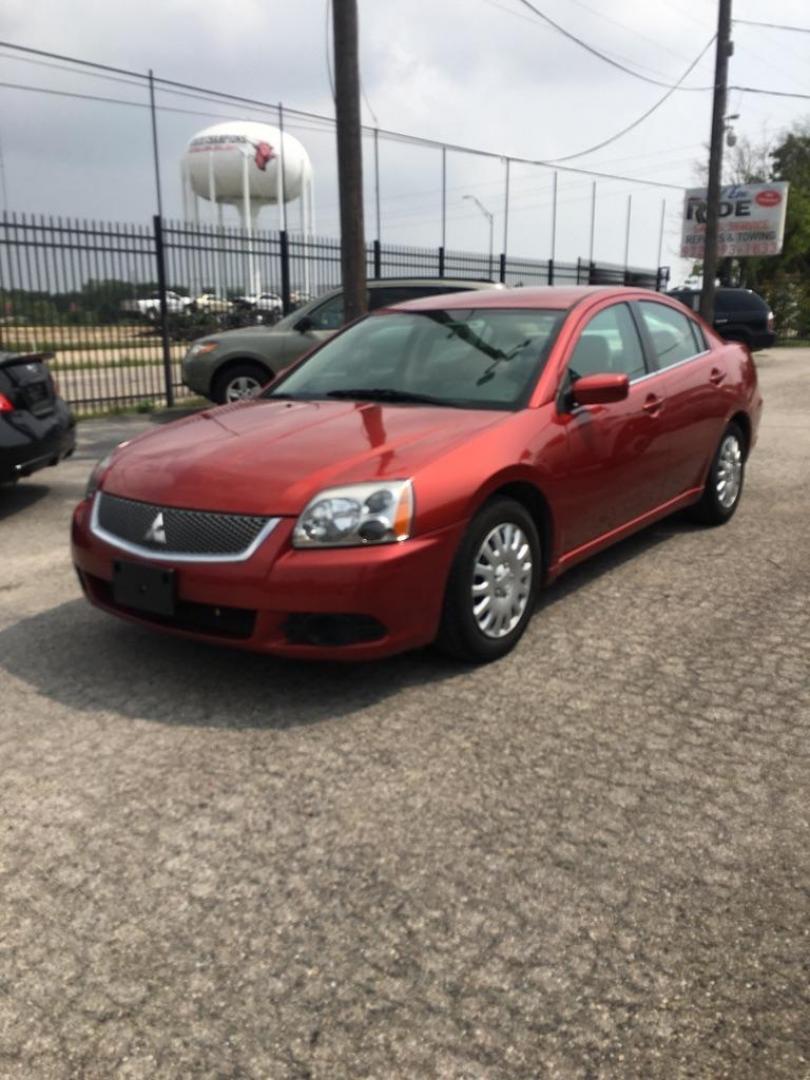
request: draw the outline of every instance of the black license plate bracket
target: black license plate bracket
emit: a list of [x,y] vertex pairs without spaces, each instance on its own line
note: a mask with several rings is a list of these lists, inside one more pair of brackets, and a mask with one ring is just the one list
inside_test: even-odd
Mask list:
[[169,617],[175,615],[176,595],[176,576],[174,570],[137,563],[115,560],[113,564],[113,579],[112,586],[114,603],[123,607]]

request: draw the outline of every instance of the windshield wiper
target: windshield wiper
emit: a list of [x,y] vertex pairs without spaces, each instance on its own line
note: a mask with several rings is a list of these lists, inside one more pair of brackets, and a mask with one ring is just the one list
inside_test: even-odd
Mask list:
[[450,407],[457,407],[453,402],[426,394],[388,388],[356,388],[354,389],[338,389],[330,391],[325,395],[330,398],[378,401],[396,403],[419,403]]

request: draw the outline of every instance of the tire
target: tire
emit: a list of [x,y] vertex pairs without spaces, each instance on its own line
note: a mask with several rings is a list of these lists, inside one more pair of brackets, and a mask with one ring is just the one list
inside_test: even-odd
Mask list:
[[699,501],[688,512],[691,519],[700,523],[713,526],[721,525],[730,520],[738,507],[744,484],[746,448],[745,437],[737,424],[731,422],[725,430],[712,460],[703,493]]
[[270,381],[272,376],[268,369],[257,363],[246,361],[229,365],[224,370],[217,374],[212,384],[212,399],[219,404],[224,404],[246,399],[253,396],[256,391]]
[[[487,663],[506,655],[516,644],[524,632],[532,615],[542,572],[541,547],[536,526],[531,516],[521,504],[510,498],[496,497],[484,506],[471,523],[461,543],[449,575],[440,627],[435,644],[438,649],[454,658],[473,663]],[[485,571],[487,565],[493,568],[493,576],[489,578]],[[494,590],[505,590],[505,595],[497,596]],[[491,617],[490,626],[486,626],[488,613]],[[488,597],[489,603],[479,607]]]

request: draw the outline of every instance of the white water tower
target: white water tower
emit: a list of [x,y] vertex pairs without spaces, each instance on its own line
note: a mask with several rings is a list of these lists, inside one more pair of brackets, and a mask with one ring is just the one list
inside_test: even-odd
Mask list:
[[[287,230],[287,204],[299,200],[301,233],[310,237],[314,230],[313,173],[308,153],[298,139],[274,126],[254,121],[235,121],[215,125],[198,132],[189,142],[182,161],[183,205],[184,219],[199,223],[199,199],[203,199],[217,208],[217,223],[222,226],[222,207],[230,204],[238,210],[248,241],[248,291],[261,292],[261,285],[251,241],[262,209],[270,205],[279,206],[279,228]],[[305,259],[305,289],[309,291],[309,266]]]

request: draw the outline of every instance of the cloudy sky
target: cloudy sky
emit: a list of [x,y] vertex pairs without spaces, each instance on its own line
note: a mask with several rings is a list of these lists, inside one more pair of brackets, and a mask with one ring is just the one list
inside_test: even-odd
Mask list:
[[[361,58],[366,124],[520,157],[548,160],[579,153],[622,129],[657,101],[666,91],[607,65],[546,25],[515,0],[360,0]],[[5,0],[0,11],[0,40],[141,72],[152,68],[158,76],[332,116],[328,66],[326,0],[110,0]],[[147,222],[155,207],[149,119],[141,87],[94,77],[48,60],[32,63],[2,48],[0,86],[0,130],[8,209],[125,222]],[[573,33],[637,72],[668,84],[676,81],[710,40],[716,17],[716,0],[535,0],[537,6]],[[569,164],[683,187],[694,183],[709,132],[711,96],[708,92],[676,92],[652,117],[616,142]],[[683,273],[677,254],[681,194],[672,188],[598,180],[594,257],[622,263],[628,195],[632,194],[630,262],[643,267],[656,264],[663,199],[666,224],[662,261]],[[441,155],[433,149],[380,141],[383,240],[432,248],[440,242]],[[447,246],[457,250],[486,251],[487,220],[465,195],[475,195],[495,216],[496,252],[503,243],[504,163],[452,152],[448,157]],[[810,36],[737,25],[730,83],[810,94]],[[179,162],[188,139],[206,125],[228,119],[263,119],[262,113],[159,91],[161,164],[166,215],[180,216]],[[542,260],[550,255],[552,169],[517,165],[512,168],[508,250]],[[565,260],[588,255],[592,178],[559,172],[557,255]],[[290,124],[314,160],[318,232],[337,236],[334,134],[326,125]],[[757,140],[810,116],[810,102],[732,93],[729,111],[740,115],[736,130]],[[810,26],[807,0],[735,0],[735,17]],[[371,139],[366,144],[367,235],[374,236]],[[704,87],[712,82],[712,48],[684,84]],[[129,102],[121,104],[43,94],[20,86],[53,89]],[[274,210],[267,210],[263,225],[274,227]]]

